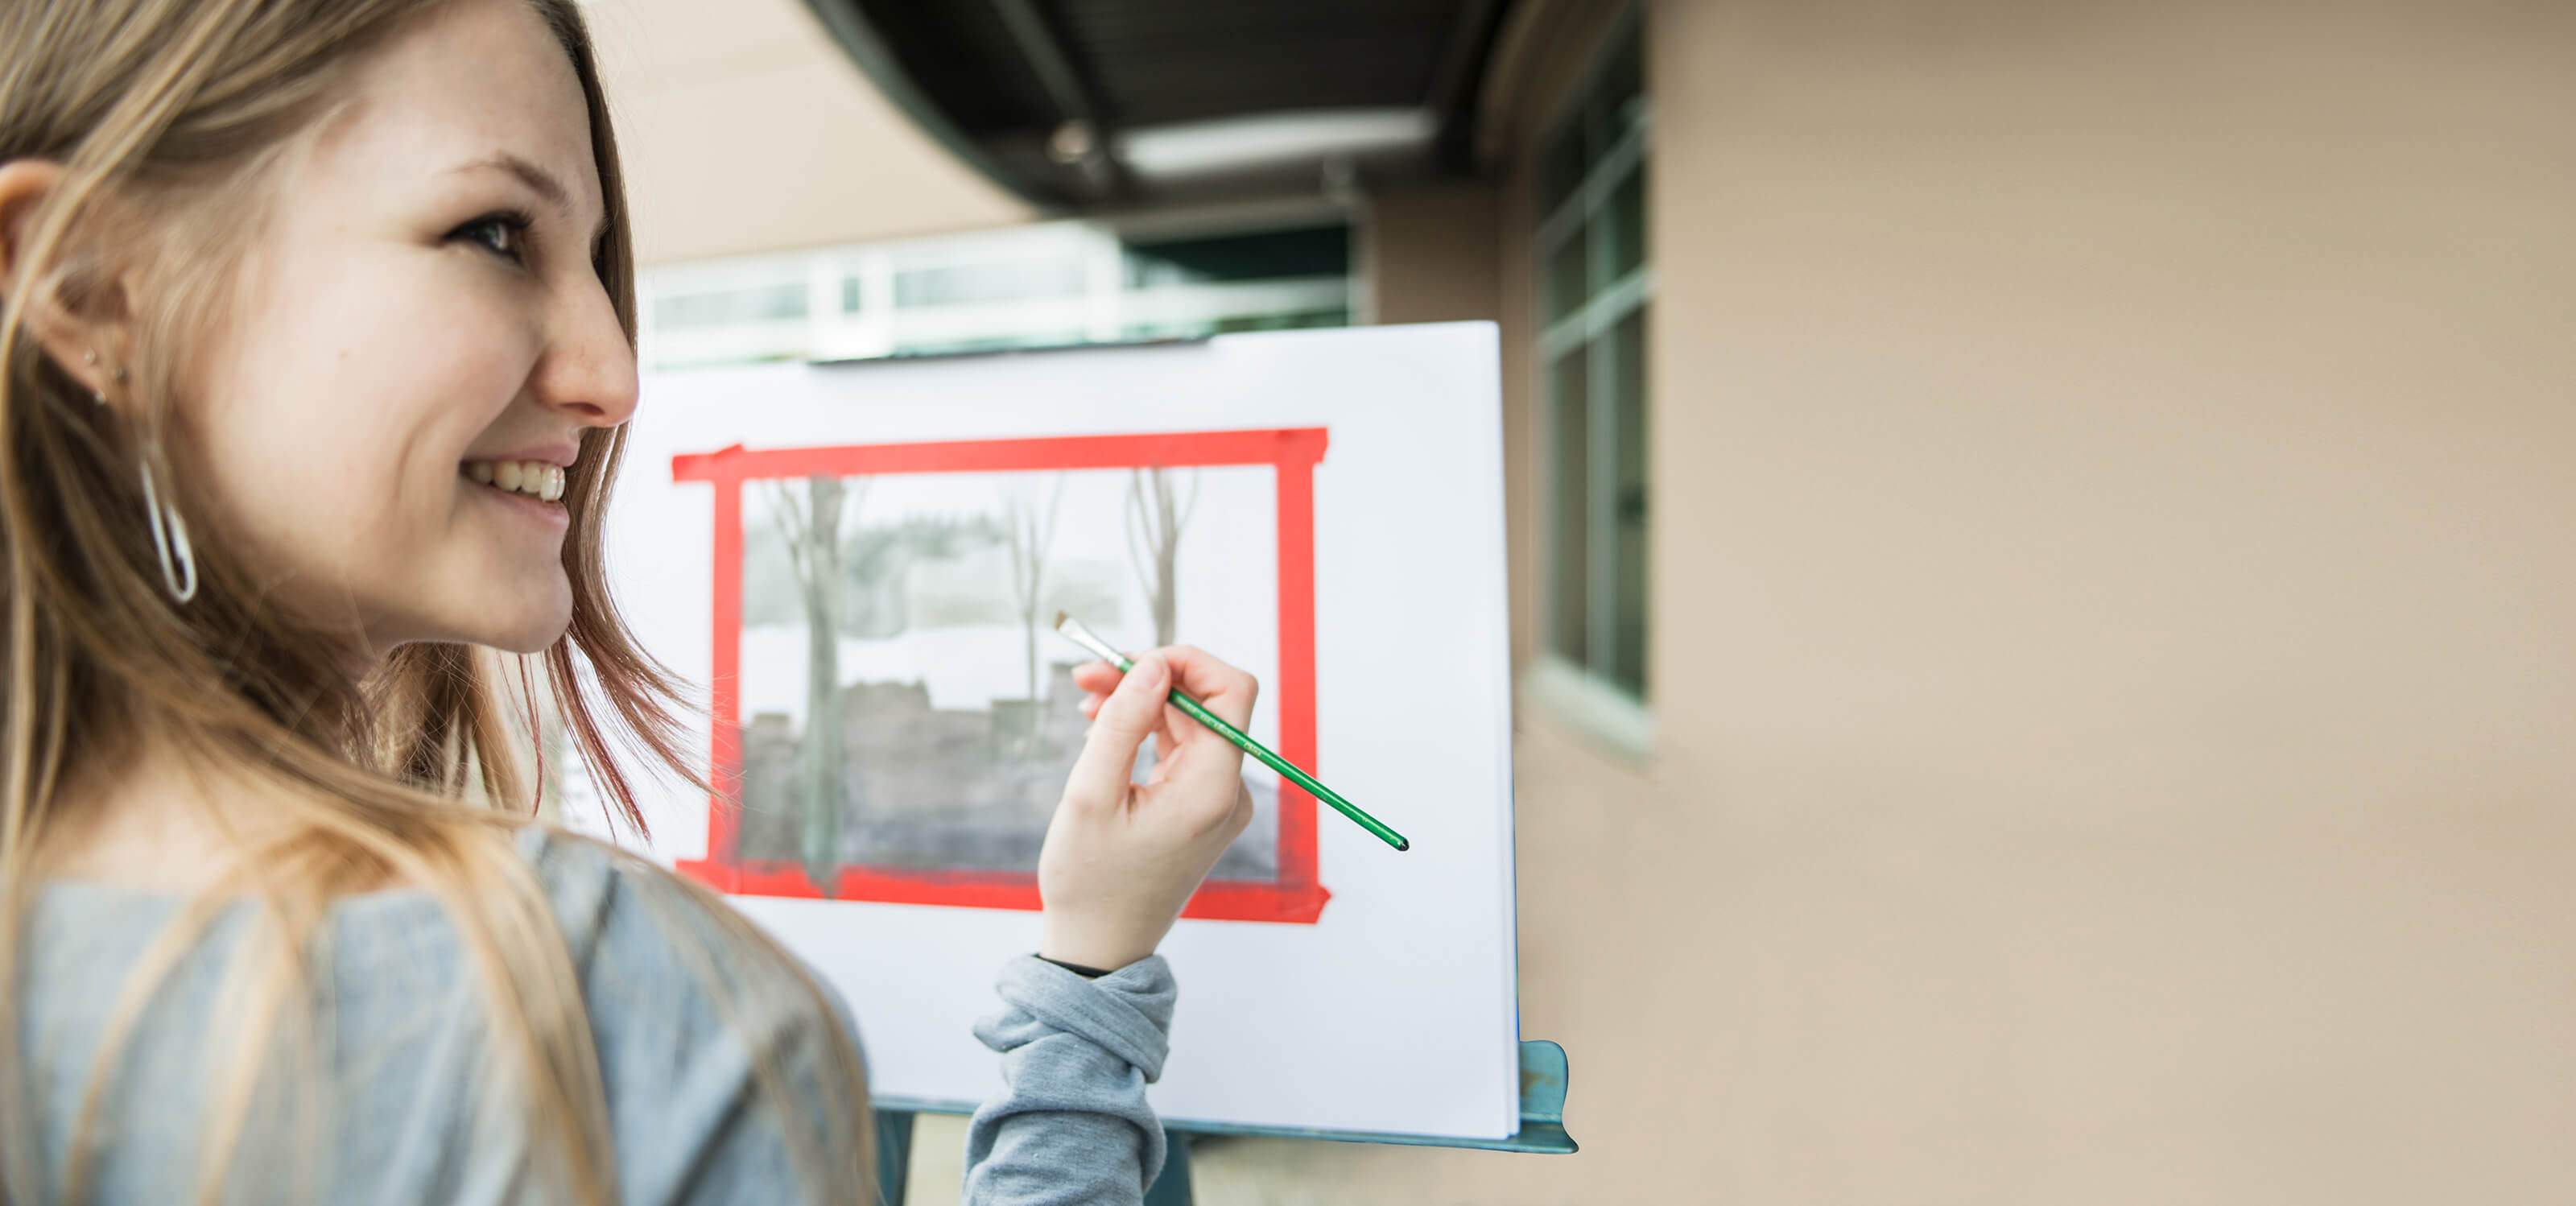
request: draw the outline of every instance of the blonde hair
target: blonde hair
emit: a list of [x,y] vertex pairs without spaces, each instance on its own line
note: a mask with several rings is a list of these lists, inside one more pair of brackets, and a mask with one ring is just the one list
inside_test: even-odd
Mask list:
[[[242,267],[236,254],[301,141],[340,100],[365,57],[446,5],[443,0],[13,0],[0,7],[0,159],[52,159],[65,173],[34,215],[0,319],[0,739],[0,1200],[34,1203],[40,1184],[18,1016],[21,943],[69,769],[116,757],[147,730],[202,765],[222,765],[279,788],[276,836],[246,837],[238,872],[197,896],[147,952],[115,1005],[71,1140],[65,1200],[84,1197],[103,1090],[122,1042],[161,981],[220,911],[246,894],[261,903],[264,932],[226,974],[252,1020],[231,1073],[211,1083],[198,1199],[216,1199],[248,1125],[251,1099],[293,1007],[310,1003],[321,923],[332,900],[393,881],[429,889],[451,917],[482,983],[496,1048],[517,1063],[540,1159],[566,1199],[605,1204],[617,1196],[606,1106],[582,990],[541,883],[508,838],[526,819],[463,802],[470,786],[492,801],[527,801],[487,654],[453,643],[402,646],[363,682],[348,681],[343,643],[267,603],[193,482],[188,410],[177,405],[192,355],[218,336]],[[679,682],[639,649],[609,601],[601,559],[601,518],[625,433],[590,430],[563,496],[572,518],[563,556],[575,598],[569,630],[537,659],[572,746],[614,810],[640,831],[634,786],[618,758],[629,751],[680,774]],[[863,1071],[848,1036],[831,1024],[821,1119],[790,1118],[778,1053],[764,1050],[757,1072],[800,1173],[817,1200],[862,1200],[873,1184]],[[25,330],[36,297],[89,298],[120,273],[136,281],[126,405],[102,408]],[[570,0],[524,0],[557,36],[582,85],[609,220],[594,264],[632,344],[635,329],[632,251],[614,140],[584,21]],[[710,919],[726,944],[758,956],[819,1018],[833,1015],[804,968],[704,889],[652,872],[646,897]],[[151,466],[194,532],[199,593],[183,607],[167,594],[147,530],[137,459]],[[527,658],[516,675],[533,698]]]

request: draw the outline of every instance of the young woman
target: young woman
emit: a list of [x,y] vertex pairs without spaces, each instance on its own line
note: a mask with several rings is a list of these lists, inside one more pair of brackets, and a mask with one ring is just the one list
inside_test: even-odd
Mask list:
[[[551,698],[613,805],[638,822],[621,749],[678,772],[674,679],[633,645],[602,585],[600,521],[637,391],[630,238],[605,103],[573,0],[5,0],[0,17],[0,663],[0,1199],[8,1203],[319,1202],[860,1202],[873,1196],[864,1079],[853,1030],[832,992],[717,899],[631,857],[531,825],[507,803],[532,799],[494,669]],[[1096,664],[1076,676],[1096,720],[1041,855],[1042,949],[1002,969],[1003,1010],[975,1031],[1002,1056],[1011,1089],[972,1125],[968,1198],[981,1202],[1136,1201],[1162,1158],[1142,1087],[1159,1073],[1174,986],[1154,947],[1249,812],[1234,751],[1161,705],[1175,683],[1242,723],[1256,684],[1199,652],[1152,653],[1125,679]],[[1147,734],[1168,750],[1146,786],[1128,782]]]

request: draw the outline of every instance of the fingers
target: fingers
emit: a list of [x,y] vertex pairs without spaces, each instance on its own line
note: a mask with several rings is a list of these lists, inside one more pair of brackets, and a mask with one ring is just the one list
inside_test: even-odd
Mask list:
[[1067,783],[1066,801],[1102,805],[1124,799],[1140,744],[1160,723],[1171,681],[1170,667],[1159,653],[1148,653],[1093,711],[1094,721]]
[[[1230,722],[1240,727],[1248,722],[1260,689],[1256,677],[1191,646],[1172,646],[1157,651],[1172,665],[1177,685]],[[1074,668],[1073,683],[1087,694],[1079,706],[1084,716],[1096,718],[1101,704],[1125,677],[1107,662],[1093,661]]]
[[1154,652],[1167,660],[1176,686],[1196,698],[1213,712],[1238,727],[1248,724],[1258,695],[1258,682],[1252,675],[1201,650],[1188,646],[1171,646]]
[[1106,661],[1091,661],[1076,667],[1072,673],[1072,680],[1076,687],[1090,694],[1104,696],[1113,691],[1123,675]]

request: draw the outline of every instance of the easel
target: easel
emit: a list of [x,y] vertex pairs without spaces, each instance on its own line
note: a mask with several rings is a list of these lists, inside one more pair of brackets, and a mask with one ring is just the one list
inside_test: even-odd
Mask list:
[[[1188,1156],[1190,1140],[1198,1136],[1257,1136],[1421,1146],[1435,1146],[1548,1154],[1571,1154],[1579,1149],[1563,1126],[1563,1110],[1568,1084],[1568,1060],[1561,1046],[1548,1040],[1523,1040],[1520,1045],[1520,1129],[1512,1137],[1496,1140],[1455,1139],[1296,1128],[1186,1124],[1166,1129],[1169,1155],[1161,1173],[1144,1197],[1144,1206],[1190,1206],[1193,1200]],[[877,1149],[882,1200],[887,1206],[901,1206],[906,1191],[913,1125],[918,1113],[971,1115],[973,1103],[882,1097],[876,1104]]]

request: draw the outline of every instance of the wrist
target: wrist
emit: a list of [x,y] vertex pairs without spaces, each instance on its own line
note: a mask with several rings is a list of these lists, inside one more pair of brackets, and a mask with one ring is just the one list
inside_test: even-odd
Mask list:
[[1154,954],[1154,946],[1151,942],[1140,943],[1132,938],[1122,939],[1116,936],[1064,932],[1054,927],[1046,927],[1043,931],[1036,956],[1051,963],[1111,971],[1123,968]]

